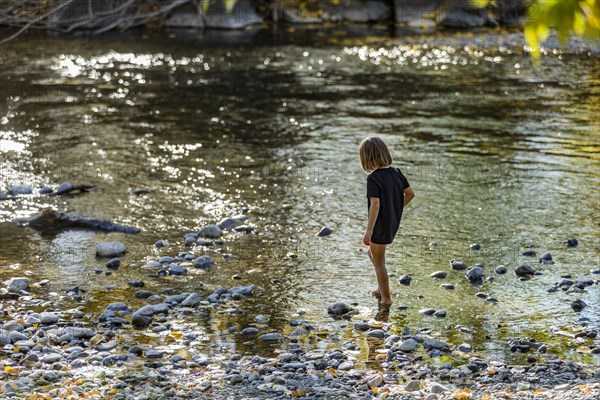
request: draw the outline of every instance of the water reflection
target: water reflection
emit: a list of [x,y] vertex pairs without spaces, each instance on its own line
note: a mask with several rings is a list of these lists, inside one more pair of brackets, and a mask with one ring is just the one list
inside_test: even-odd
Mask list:
[[[302,318],[324,322],[326,304],[340,300],[357,303],[362,317],[388,322],[396,333],[405,327],[441,330],[453,344],[471,341],[478,352],[518,361],[502,344],[515,335],[538,336],[578,359],[573,349],[562,348],[542,327],[576,324],[579,317],[569,308],[569,294],[545,292],[564,272],[583,277],[594,263],[600,237],[589,216],[598,213],[597,192],[588,188],[600,178],[597,171],[597,56],[573,55],[562,60],[551,56],[541,71],[532,70],[527,56],[454,45],[360,45],[349,40],[313,48],[302,42],[220,47],[184,41],[176,48],[159,41],[112,42],[54,41],[30,54],[26,39],[7,45],[7,65],[15,65],[24,53],[36,61],[22,67],[0,70],[0,80],[7,82],[0,107],[1,190],[22,181],[34,185],[34,195],[0,203],[2,265],[19,267],[0,270],[2,279],[30,269],[35,279],[52,279],[50,291],[61,292],[79,285],[91,294],[85,310],[96,313],[117,298],[131,300],[134,290],[125,286],[128,280],[144,279],[148,290],[159,294],[167,285],[177,291],[198,291],[204,296],[217,286],[257,285],[257,296],[235,305],[238,311],[194,315],[194,325],[182,318],[181,327],[199,333],[198,345],[214,352],[222,347],[245,351],[271,352],[273,348],[241,337],[233,331],[256,325],[257,312],[269,317],[262,330],[289,331],[286,321],[300,308],[307,310]],[[407,288],[392,279],[395,307],[379,311],[367,292],[376,281],[359,239],[367,216],[364,204],[364,176],[357,162],[357,145],[364,135],[376,133],[391,144],[396,160],[420,195],[407,212],[397,242],[389,248],[389,271],[397,276],[410,273],[414,282]],[[109,219],[143,228],[139,236],[71,231],[47,238],[5,222],[15,217],[26,216],[48,206]],[[216,258],[216,265],[208,271],[181,278],[149,278],[142,267],[149,260],[190,250]],[[257,232],[250,234],[227,233],[222,247],[186,248],[181,236],[229,215],[247,213]],[[529,282],[519,282],[509,273],[476,287],[460,273],[448,270],[451,258],[484,265],[488,276],[497,264],[511,268],[527,261],[545,274]],[[126,266],[109,276],[92,272],[104,265],[88,250],[105,240],[119,240],[127,245]],[[96,184],[96,189],[89,194],[52,198],[37,195],[40,185],[64,182]],[[582,313],[594,325],[600,324],[598,287],[591,287],[585,301],[591,306]],[[521,254],[529,249],[552,252],[558,265],[546,267]],[[442,290],[429,273],[445,269],[455,290]],[[420,315],[419,308],[447,309],[445,321]],[[146,337],[159,347],[171,343],[165,334]],[[567,237],[577,237],[582,245],[570,250],[561,245]],[[154,192],[140,197],[130,193],[135,187],[152,187]],[[323,225],[333,229],[333,235],[322,239],[314,235]],[[482,290],[500,301],[495,304],[474,296]],[[174,246],[157,250],[153,245],[159,239],[169,240]],[[457,331],[456,324],[470,327],[472,335]],[[481,251],[469,251],[472,242],[482,243]]]

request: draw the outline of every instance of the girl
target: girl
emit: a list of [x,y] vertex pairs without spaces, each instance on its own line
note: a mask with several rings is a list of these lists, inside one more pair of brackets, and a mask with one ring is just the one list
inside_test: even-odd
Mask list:
[[398,230],[402,215],[403,209],[413,198],[415,194],[407,180],[399,169],[391,166],[393,160],[386,144],[378,137],[367,137],[360,143],[359,152],[361,166],[367,175],[367,195],[368,217],[367,228],[363,238],[363,243],[369,247],[368,254],[374,267],[379,287],[371,292],[375,297],[379,298],[381,306],[388,306],[392,303],[389,285],[389,279],[385,263],[385,255],[386,245],[391,244]]

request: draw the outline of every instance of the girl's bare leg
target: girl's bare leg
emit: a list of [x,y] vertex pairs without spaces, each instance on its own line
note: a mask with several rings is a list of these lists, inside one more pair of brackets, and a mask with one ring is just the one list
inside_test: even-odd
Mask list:
[[[370,294],[373,296],[379,299],[381,298],[381,293],[379,289],[380,288],[377,288],[372,290],[371,289]],[[370,248],[370,246],[367,250],[368,255],[371,261],[372,263],[373,261],[373,257]]]
[[390,305],[392,302],[389,285],[389,278],[387,270],[385,266],[385,255],[386,245],[370,243],[370,252],[378,283],[381,298],[380,305]]

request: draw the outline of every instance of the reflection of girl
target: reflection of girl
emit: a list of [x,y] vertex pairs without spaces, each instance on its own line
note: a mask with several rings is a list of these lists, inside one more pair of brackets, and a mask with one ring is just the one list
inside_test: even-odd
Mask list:
[[370,293],[379,298],[381,305],[388,306],[392,303],[389,285],[389,279],[385,263],[385,255],[386,245],[391,244],[400,225],[403,209],[412,199],[415,194],[406,178],[398,168],[391,167],[393,160],[386,144],[378,137],[367,137],[360,143],[359,152],[361,166],[367,175],[367,191],[368,219],[367,228],[363,238],[363,243],[369,247],[368,253],[375,269],[379,287]]

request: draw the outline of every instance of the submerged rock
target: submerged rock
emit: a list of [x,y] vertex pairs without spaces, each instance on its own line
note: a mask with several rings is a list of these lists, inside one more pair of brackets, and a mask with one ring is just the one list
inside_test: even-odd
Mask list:
[[535,274],[535,270],[530,266],[525,264],[520,266],[515,269],[515,274],[519,277],[525,277],[530,278]]
[[483,276],[483,269],[478,266],[471,269],[466,273],[466,277],[472,282],[479,282],[482,280]]
[[317,236],[322,236],[320,237],[327,236],[331,235],[332,231],[333,230],[327,227],[323,227],[317,234]]
[[452,260],[451,262],[451,266],[453,270],[464,270],[468,268],[468,266],[464,263],[462,261],[456,260]]
[[32,186],[27,184],[20,184],[18,185],[12,186],[8,191],[9,194],[13,196],[31,194],[33,191]]
[[569,247],[574,247],[578,245],[578,240],[575,238],[570,238],[572,239],[568,239],[565,243]]

